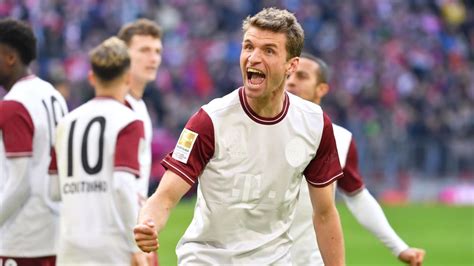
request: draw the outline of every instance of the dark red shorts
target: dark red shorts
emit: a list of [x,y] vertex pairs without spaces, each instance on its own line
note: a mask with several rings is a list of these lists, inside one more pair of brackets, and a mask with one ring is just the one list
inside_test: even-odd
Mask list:
[[0,266],[55,266],[56,260],[56,256],[37,257],[33,258],[28,258],[10,257],[0,256]]

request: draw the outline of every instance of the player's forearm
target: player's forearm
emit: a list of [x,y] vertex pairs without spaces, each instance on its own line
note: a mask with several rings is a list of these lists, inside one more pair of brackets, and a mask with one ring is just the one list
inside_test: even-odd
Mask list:
[[343,198],[348,208],[361,225],[363,226],[378,238],[384,245],[390,249],[395,256],[398,256],[402,251],[407,249],[408,245],[399,237],[390,225],[382,209],[378,203],[368,191],[367,189],[365,189],[353,196],[343,195]]
[[184,194],[189,190],[190,186],[183,179],[173,172],[168,170],[164,174],[158,187],[154,194],[146,201],[140,212],[138,223],[143,225],[148,220],[152,220],[155,224],[157,232],[160,232],[165,226],[171,211],[178,203]]
[[8,180],[2,180],[7,182],[1,185],[4,187],[4,191],[0,195],[0,226],[14,213],[20,209],[24,205],[28,198],[30,193],[30,187],[28,177],[28,165],[31,158],[27,157],[20,157],[22,158],[6,159],[6,167],[8,170]]
[[155,224],[158,233],[165,227],[171,211],[178,203],[166,195],[157,191],[146,201],[140,212],[138,223],[143,223],[146,221],[151,219]]
[[313,216],[314,230],[315,228],[318,243],[323,260],[326,266],[337,265],[345,265],[345,261],[344,244],[342,230],[340,222],[339,215],[335,206],[333,206],[324,212],[320,213],[314,213]]

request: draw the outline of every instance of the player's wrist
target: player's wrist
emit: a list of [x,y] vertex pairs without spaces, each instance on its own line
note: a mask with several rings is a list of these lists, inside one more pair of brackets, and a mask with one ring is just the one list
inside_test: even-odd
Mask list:
[[408,250],[410,248],[407,244],[403,243],[401,243],[396,246],[397,247],[392,248],[392,254],[398,258],[400,259],[400,257],[404,251]]

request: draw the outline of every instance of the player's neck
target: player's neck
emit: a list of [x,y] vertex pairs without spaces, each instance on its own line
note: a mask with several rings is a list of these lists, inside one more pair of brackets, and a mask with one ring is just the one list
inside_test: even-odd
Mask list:
[[95,86],[95,93],[96,97],[105,98],[110,98],[118,101],[122,103],[125,103],[125,97],[127,90],[126,85],[122,85],[122,88],[112,87]]
[[10,90],[15,84],[16,83],[23,78],[31,74],[28,68],[24,67],[20,67],[12,74],[8,81],[6,81],[4,85],[4,89],[7,91],[11,91]]
[[268,118],[272,118],[276,116],[281,113],[281,112],[284,107],[285,94],[283,90],[278,90],[273,93],[267,97],[263,98],[250,98],[246,96],[247,101],[250,107],[255,113],[261,117]]
[[137,100],[141,100],[143,96],[146,84],[146,83],[135,80],[133,78],[130,80],[129,89],[129,94],[134,98]]

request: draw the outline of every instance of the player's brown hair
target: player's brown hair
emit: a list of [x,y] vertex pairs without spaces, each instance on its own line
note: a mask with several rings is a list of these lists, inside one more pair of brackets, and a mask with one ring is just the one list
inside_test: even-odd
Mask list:
[[103,82],[109,82],[123,75],[126,70],[130,67],[130,58],[127,47],[124,42],[116,37],[111,37],[104,41],[99,45],[90,51],[89,55],[92,69],[93,73]]
[[161,39],[162,33],[160,26],[153,21],[148,19],[142,18],[130,23],[124,25],[120,30],[117,36],[122,40],[128,45],[130,45],[130,42],[133,36],[138,35],[151,36],[158,39]]
[[268,30],[277,33],[285,33],[287,42],[286,43],[287,59],[299,56],[303,48],[304,40],[304,31],[294,15],[288,11],[275,8],[266,8],[253,16],[248,16],[243,22],[242,29],[244,33],[251,27],[256,27],[263,30]]

